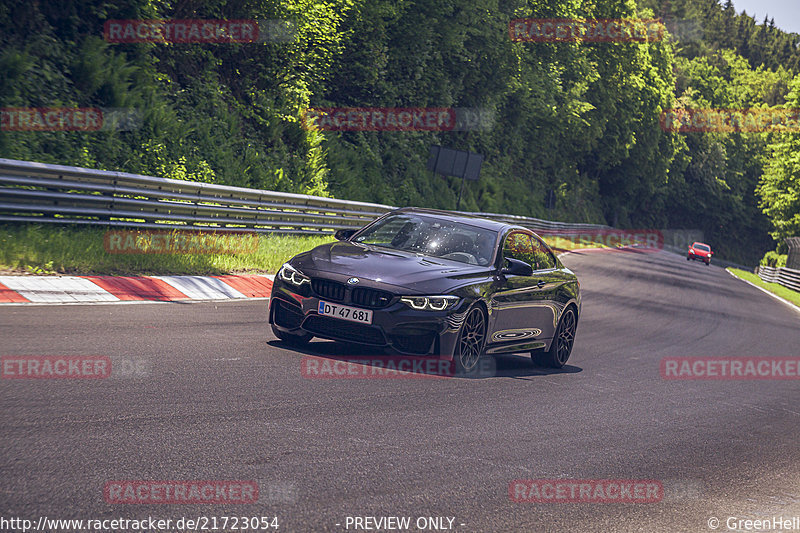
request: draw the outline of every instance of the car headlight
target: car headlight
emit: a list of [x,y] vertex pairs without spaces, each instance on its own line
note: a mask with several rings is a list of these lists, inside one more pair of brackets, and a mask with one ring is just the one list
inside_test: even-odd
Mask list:
[[310,278],[303,274],[288,263],[284,263],[278,273],[280,279],[291,284],[299,287],[306,283],[310,283]]
[[402,297],[401,301],[413,309],[417,310],[434,311],[442,311],[455,305],[459,299],[457,296],[445,295],[440,296],[416,296]]

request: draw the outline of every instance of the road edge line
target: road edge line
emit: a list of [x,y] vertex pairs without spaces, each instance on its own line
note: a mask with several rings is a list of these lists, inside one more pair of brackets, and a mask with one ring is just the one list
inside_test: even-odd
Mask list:
[[725,270],[727,273],[736,279],[746,283],[751,286],[780,301],[790,307],[796,312],[800,315],[800,307],[785,299],[775,294],[768,290],[738,276],[729,270],[730,267],[726,267]]

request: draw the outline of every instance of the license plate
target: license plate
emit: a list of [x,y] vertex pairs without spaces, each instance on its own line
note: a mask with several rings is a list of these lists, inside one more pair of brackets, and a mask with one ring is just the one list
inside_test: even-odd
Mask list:
[[329,316],[349,321],[365,324],[372,324],[372,311],[343,305],[320,301],[317,312],[321,315]]

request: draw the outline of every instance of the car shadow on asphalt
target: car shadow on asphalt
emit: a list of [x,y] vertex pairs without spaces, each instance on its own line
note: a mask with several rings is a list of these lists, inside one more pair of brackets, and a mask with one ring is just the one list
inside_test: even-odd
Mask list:
[[578,373],[584,370],[580,367],[568,364],[559,369],[540,367],[533,364],[529,355],[502,354],[494,356],[496,364],[496,373],[497,377],[509,377],[522,378],[553,375],[560,374],[569,374]]
[[505,377],[520,378],[528,378],[558,374],[568,374],[582,372],[582,368],[572,365],[566,365],[560,369],[537,367],[531,361],[530,356],[521,356],[510,354],[482,357],[475,372],[467,374],[456,373],[452,362],[429,356],[416,356],[400,355],[389,351],[367,346],[322,340],[317,340],[304,345],[296,345],[278,340],[271,340],[266,343],[273,347],[292,351],[307,356],[301,364],[304,374],[310,374],[306,377],[351,378],[380,377],[397,377],[420,374],[432,377],[469,379],[484,379]]

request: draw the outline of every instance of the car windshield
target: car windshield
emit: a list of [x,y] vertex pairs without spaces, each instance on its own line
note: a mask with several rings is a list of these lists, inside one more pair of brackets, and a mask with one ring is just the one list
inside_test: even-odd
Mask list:
[[710,247],[704,244],[700,244],[696,243],[694,244],[694,248],[703,251],[710,251]]
[[497,235],[495,231],[484,229],[469,225],[442,220],[433,216],[414,214],[400,214],[387,217],[377,222],[357,235],[353,240],[359,243],[418,253],[474,265],[488,266],[493,257]]

